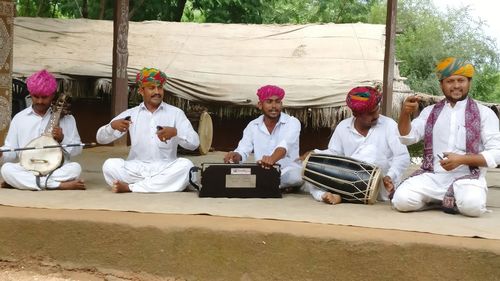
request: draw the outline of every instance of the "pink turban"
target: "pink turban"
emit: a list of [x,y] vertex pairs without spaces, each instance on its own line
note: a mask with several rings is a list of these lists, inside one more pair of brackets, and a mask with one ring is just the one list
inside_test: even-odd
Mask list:
[[46,96],[50,96],[54,94],[57,89],[57,83],[55,78],[52,74],[45,70],[40,71],[35,73],[28,77],[26,81],[27,87],[30,94],[31,95]]
[[347,105],[353,112],[358,113],[362,113],[369,112],[375,109],[380,102],[382,98],[382,94],[375,89],[376,88],[365,86],[367,87],[356,87],[351,90],[348,94],[346,100]]
[[277,96],[279,100],[283,99],[285,95],[285,91],[281,88],[277,86],[271,85],[267,85],[262,87],[257,90],[257,96],[259,97],[259,101],[263,101],[273,96]]

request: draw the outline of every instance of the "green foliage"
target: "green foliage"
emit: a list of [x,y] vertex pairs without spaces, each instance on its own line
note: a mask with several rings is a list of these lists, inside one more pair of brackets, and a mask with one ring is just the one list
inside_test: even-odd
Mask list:
[[366,22],[368,13],[371,5],[379,1],[337,0],[315,0],[317,1],[291,0],[286,1],[280,0],[273,0],[268,2],[263,12],[264,23],[292,23],[296,24],[317,23],[330,23],[328,22],[339,23]]
[[407,146],[409,153],[411,158],[416,157],[422,157],[423,153],[423,149],[424,145],[423,146],[423,141],[421,141],[414,144]]
[[481,71],[477,73],[473,80],[473,89],[471,93],[474,98],[479,100],[493,102],[497,103],[500,102],[500,72],[495,68],[489,65],[485,65]]
[[60,4],[61,1],[57,0],[16,0],[17,14],[18,16],[35,17],[61,17],[62,15],[59,10]]
[[[263,1],[259,0],[192,0],[190,6],[192,6],[193,10],[202,15],[202,17],[206,22],[221,23],[262,23],[261,11],[263,8]],[[188,14],[195,14],[192,12]]]
[[500,63],[497,47],[493,39],[485,34],[483,28],[484,22],[473,18],[468,7],[461,8],[444,12],[439,12],[430,0],[404,0],[399,2],[398,9],[398,28],[404,31],[397,37],[396,50],[396,57],[401,61],[400,68],[401,75],[408,78],[407,82],[414,91],[440,95],[441,91],[434,73],[435,63],[444,57],[453,56],[464,58],[470,61],[475,65],[477,73],[473,80],[473,87],[471,93],[475,98],[485,101],[498,101],[500,97],[496,91],[499,81],[499,72]]
[[263,23],[292,24],[321,23],[333,22],[337,23],[362,22],[366,22],[371,6],[381,1],[379,0],[266,0],[190,0],[186,7],[190,6],[193,10],[189,11],[185,11],[186,20],[193,20],[197,21],[202,18],[205,22],[228,23],[248,23],[259,24]]
[[[102,14],[102,19],[112,20],[114,15],[114,0],[24,0],[16,0],[17,16],[25,16],[32,17],[36,16],[43,17],[72,18],[82,18],[84,13],[83,10],[86,2],[87,6],[88,18],[95,19],[100,19]],[[130,20],[135,21],[152,20],[175,21],[179,21],[182,15],[185,1],[181,0],[156,0],[152,1],[144,0],[129,0],[129,12]],[[103,9],[101,11],[101,1],[104,3]]]

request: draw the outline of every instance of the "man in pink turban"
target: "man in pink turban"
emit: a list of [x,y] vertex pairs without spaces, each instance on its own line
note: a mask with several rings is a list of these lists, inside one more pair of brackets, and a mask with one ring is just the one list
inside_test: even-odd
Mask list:
[[257,95],[259,100],[257,105],[263,114],[251,121],[244,130],[243,136],[235,150],[227,153],[224,158],[224,163],[238,163],[246,161],[248,157],[253,151],[256,162],[263,167],[267,168],[271,167],[275,164],[281,164],[281,177],[280,188],[284,191],[289,191],[299,187],[302,183],[301,174],[301,166],[298,160],[299,152],[299,138],[301,125],[298,119],[282,112],[283,101],[285,94],[284,89],[273,85],[267,85],[257,89]]
[[[350,90],[346,98],[346,104],[351,109],[353,116],[342,121],[337,125],[326,150],[314,150],[315,153],[321,153],[344,156],[350,157],[361,161],[370,163],[380,168],[383,174],[383,178],[378,199],[384,201],[389,200],[389,195],[399,183],[405,170],[411,161],[406,146],[402,145],[399,140],[397,130],[397,125],[394,120],[380,114],[380,103],[382,96],[378,90],[372,87],[364,86],[362,87],[356,87]],[[341,196],[319,188],[311,183],[305,182],[305,187],[317,201],[322,201],[329,204],[337,204],[341,202]],[[308,156],[306,154],[300,158],[304,159]]]
[[[70,144],[81,143],[80,137],[76,125],[76,121],[72,115],[65,115],[60,118],[58,125],[53,126],[52,131],[47,132],[53,114],[51,107],[57,87],[57,83],[55,77],[44,69],[33,74],[27,78],[26,83],[32,101],[32,105],[16,114],[12,119],[7,136],[3,148],[23,148],[29,143],[43,134],[51,136],[56,141],[61,144]],[[1,172],[2,176],[5,181],[4,185],[20,189],[34,190],[51,189],[85,189],[83,180],[79,178],[81,171],[81,166],[75,162],[70,162],[69,156],[75,156],[81,153],[82,149],[79,145],[65,148],[65,158],[62,166],[56,169],[49,175],[37,178],[32,172],[27,170],[18,163],[14,163],[18,158],[18,154],[14,152],[0,153],[0,161],[5,162],[1,168]]]

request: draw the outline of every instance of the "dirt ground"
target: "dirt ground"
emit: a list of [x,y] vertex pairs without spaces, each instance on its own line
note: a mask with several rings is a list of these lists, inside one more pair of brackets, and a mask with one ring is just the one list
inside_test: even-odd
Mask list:
[[[32,281],[107,280],[111,281],[128,280],[146,281],[167,280],[239,280],[243,281],[266,280],[431,280],[436,279],[459,280],[500,280],[500,241],[490,239],[468,238],[402,231],[287,221],[222,217],[203,215],[177,215],[89,210],[61,210],[12,207],[0,206],[0,280]],[[86,154],[85,165],[92,171],[101,167],[102,159],[92,154]],[[122,155],[124,151],[114,148],[115,155]]]
[[500,242],[493,240],[456,237],[388,230],[294,222],[187,215],[142,214],[126,212],[53,210],[6,207],[1,206],[0,211],[0,280],[227,280],[428,280],[445,278],[449,280],[500,280]]

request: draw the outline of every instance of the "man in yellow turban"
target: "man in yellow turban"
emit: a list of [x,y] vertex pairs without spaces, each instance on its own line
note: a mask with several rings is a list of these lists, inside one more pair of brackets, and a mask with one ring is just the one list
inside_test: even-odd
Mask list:
[[427,208],[429,204],[440,207],[447,213],[460,213],[467,216],[476,217],[486,212],[487,186],[485,176],[487,167],[496,167],[500,162],[500,143],[499,120],[492,110],[476,102],[468,95],[474,73],[474,67],[464,60],[450,57],[438,62],[436,69],[436,73],[445,98],[439,102],[423,109],[419,116],[410,122],[412,114],[418,109],[418,98],[414,96],[406,98],[401,111],[398,126],[402,143],[408,145],[424,140],[423,162],[421,167],[397,188],[392,199],[392,203],[395,209],[405,212],[421,210]]

